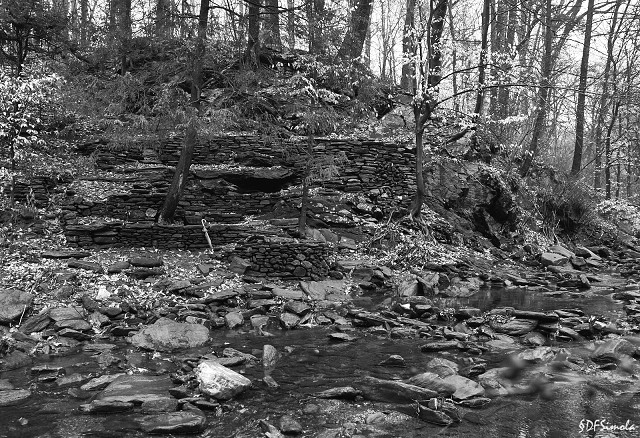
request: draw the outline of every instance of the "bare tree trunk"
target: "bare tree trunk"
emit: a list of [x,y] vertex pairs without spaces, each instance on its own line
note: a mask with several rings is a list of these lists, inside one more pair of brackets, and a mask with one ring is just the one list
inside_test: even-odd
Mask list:
[[128,71],[129,63],[128,59],[130,42],[132,35],[131,10],[132,10],[132,0],[121,0],[120,9],[120,25],[121,57],[121,74],[123,75]]
[[453,12],[453,2],[448,9],[449,25],[449,30],[452,42],[451,44],[452,46],[451,60],[452,68],[452,82],[453,104],[453,108],[454,112],[459,113],[459,104],[457,95],[458,91],[457,74],[457,59],[456,36],[455,27],[453,23],[454,19]]
[[310,168],[311,158],[313,155],[314,136],[310,131],[307,135],[307,151],[308,159],[306,163],[303,178],[303,182],[300,214],[298,224],[299,237],[304,237],[306,231],[306,227],[309,195],[310,173]]
[[610,73],[613,60],[613,53],[614,43],[616,38],[615,31],[617,23],[618,13],[622,0],[616,0],[613,13],[610,30],[607,41],[607,55],[602,82],[602,91],[600,95],[598,114],[595,129],[595,158],[594,181],[594,188],[599,190],[602,186],[601,178],[602,164],[602,150],[603,152],[602,138],[605,122],[605,115],[608,110],[608,104],[607,104]]
[[414,219],[421,219],[421,211],[426,195],[423,172],[424,149],[423,140],[425,127],[431,118],[438,98],[434,93],[442,78],[442,54],[441,39],[444,26],[444,21],[447,14],[448,0],[430,0],[430,16],[428,26],[428,60],[428,71],[426,79],[423,75],[419,78],[420,96],[420,104],[414,104],[416,155],[416,195],[410,211],[410,216]]
[[188,177],[197,139],[197,133],[198,114],[201,110],[201,100],[200,95],[203,81],[202,76],[203,64],[206,47],[205,43],[208,21],[210,0],[201,0],[199,15],[197,40],[196,43],[196,48],[192,62],[191,103],[196,111],[191,117],[189,124],[186,130],[183,146],[177,166],[168,192],[162,209],[159,214],[159,222],[164,223],[171,223],[174,219],[176,210],[185,187]]
[[[514,2],[510,0],[505,0],[506,10],[505,14],[507,15],[505,37],[503,43],[503,61],[501,67],[504,80],[509,83],[509,74],[512,68],[514,42],[517,24],[517,8]],[[498,98],[499,114],[501,118],[505,118],[511,115],[510,96],[510,86],[503,86],[498,89]]]
[[351,16],[350,23],[337,55],[339,59],[347,59],[349,60],[359,58],[362,54],[364,45],[369,27],[372,8],[372,0],[357,0],[356,7]]
[[552,70],[552,60],[551,56],[554,30],[552,24],[552,4],[551,0],[546,0],[545,13],[545,28],[544,51],[542,65],[541,77],[538,92],[538,108],[528,152],[526,154],[520,170],[521,177],[525,177],[528,174],[538,150],[538,145],[543,132],[548,105],[551,72]]
[[491,0],[484,0],[483,6],[482,19],[481,42],[481,49],[479,63],[478,67],[479,81],[474,112],[479,117],[481,116],[484,100],[485,72],[487,59],[488,39],[490,4]]
[[287,7],[289,10],[287,13],[287,25],[288,43],[288,47],[291,52],[295,49],[295,20],[296,20],[294,8],[295,8],[295,0],[287,0]]
[[[403,50],[404,58],[408,58],[416,56],[415,37],[413,33],[414,32],[415,10],[415,0],[406,0],[406,12],[403,33]],[[414,62],[410,60],[404,60],[402,65],[401,88],[407,92],[411,93],[415,88],[415,75]]]
[[81,43],[83,46],[87,44],[88,19],[88,0],[81,0],[80,6],[81,4],[80,35]]
[[156,5],[156,36],[162,38],[167,38],[170,34],[170,23],[171,7],[170,0],[157,0]]
[[263,31],[264,38],[263,42],[264,46],[277,50],[282,50],[282,45],[280,33],[279,20],[278,0],[265,0],[265,10],[266,16],[264,20]]
[[[109,33],[113,36],[116,30],[117,26],[118,4],[118,0],[109,0],[109,4],[108,25]],[[75,4],[75,0],[74,1]]]
[[246,63],[247,61],[256,67],[260,59],[258,59],[260,47],[259,35],[260,33],[260,11],[262,3],[262,0],[253,0],[248,5],[248,36],[247,45],[244,58]]
[[594,0],[588,0],[588,11],[587,16],[582,57],[580,69],[580,74],[578,92],[578,99],[576,113],[576,134],[574,152],[571,173],[577,176],[582,167],[582,162],[584,135],[585,114],[586,93],[588,74],[590,47],[594,9]]
[[617,117],[620,106],[620,102],[615,102],[613,110],[611,120],[608,126],[607,131],[607,136],[605,140],[605,183],[606,199],[611,199],[611,166],[612,160],[611,137],[612,133]]
[[325,49],[324,38],[324,24],[325,4],[325,0],[307,0],[307,8],[309,47],[309,52],[316,55],[323,54]]

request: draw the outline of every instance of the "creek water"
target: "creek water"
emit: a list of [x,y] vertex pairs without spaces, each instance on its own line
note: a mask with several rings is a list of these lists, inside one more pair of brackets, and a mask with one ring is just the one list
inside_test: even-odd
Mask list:
[[[337,344],[328,339],[331,328],[313,327],[286,331],[268,330],[273,336],[259,336],[252,332],[218,330],[212,332],[213,346],[191,351],[182,351],[174,356],[140,352],[125,343],[118,343],[111,353],[122,358],[122,371],[164,373],[176,371],[185,357],[193,357],[229,346],[241,351],[260,355],[264,344],[271,344],[284,355],[270,374],[281,387],[269,390],[261,381],[264,371],[260,362],[235,369],[255,382],[251,389],[225,405],[221,416],[208,412],[208,427],[201,437],[263,437],[258,422],[263,419],[275,424],[282,414],[293,414],[304,427],[303,437],[338,437],[337,430],[345,430],[345,423],[354,430],[350,436],[383,437],[512,437],[527,438],[640,436],[640,398],[633,392],[623,393],[635,385],[632,378],[617,371],[594,371],[587,376],[573,375],[555,382],[552,396],[524,395],[497,397],[483,409],[463,410],[463,421],[456,426],[443,428],[398,413],[395,405],[357,401],[353,402],[317,399],[313,393],[335,387],[352,385],[359,377],[370,376],[386,379],[404,379],[426,370],[426,363],[434,357],[445,357],[462,365],[475,359],[463,352],[422,353],[419,347],[423,342],[419,339],[394,339],[388,336],[356,331],[356,342]],[[0,408],[0,437],[141,437],[138,420],[141,414],[135,412],[104,415],[85,415],[78,410],[79,405],[87,402],[70,398],[67,387],[60,387],[54,382],[38,382],[27,367],[0,374],[18,388],[31,388],[33,396],[20,406]],[[524,310],[550,310],[564,308],[580,308],[587,313],[599,313],[615,318],[622,306],[608,298],[605,289],[580,296],[551,296],[544,293],[505,288],[483,290],[470,298],[441,301],[440,306],[474,306],[486,310],[500,306],[511,306]],[[101,372],[92,351],[77,350],[64,356],[39,358],[36,363],[65,368],[66,374]],[[636,425],[635,431],[619,431],[587,430],[594,420],[604,420],[610,425]],[[489,369],[501,365],[508,352],[501,351],[482,355]],[[389,368],[378,364],[392,354],[402,355],[406,362],[406,368]],[[559,343],[552,344],[575,352],[588,351],[588,343]]]

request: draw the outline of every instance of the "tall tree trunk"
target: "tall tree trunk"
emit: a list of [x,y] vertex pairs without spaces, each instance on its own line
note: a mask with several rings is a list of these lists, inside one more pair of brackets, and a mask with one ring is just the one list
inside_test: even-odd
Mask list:
[[[514,41],[515,37],[516,29],[518,25],[517,20],[518,9],[512,0],[505,0],[505,4],[507,9],[505,13],[507,14],[505,37],[503,43],[503,61],[501,67],[504,82],[509,82],[509,75],[512,68],[512,63],[514,55],[513,50],[515,45]],[[510,102],[510,86],[501,86],[498,90],[498,99],[499,115],[502,119],[508,117],[512,114]]]
[[[112,38],[116,31],[117,27],[118,5],[118,0],[109,0],[108,21],[108,29],[110,34]],[[74,1],[75,4],[75,0]]]
[[620,105],[620,102],[615,102],[610,122],[607,128],[607,135],[605,141],[605,167],[604,171],[605,175],[605,187],[606,199],[611,199],[611,172],[612,158],[611,139],[612,133],[617,117]]
[[131,20],[132,0],[121,0],[120,9],[120,36],[121,52],[120,56],[121,74],[123,75],[128,71],[129,63],[129,57],[130,43],[132,35],[132,24]]
[[414,61],[410,59],[416,55],[414,28],[415,16],[415,0],[406,0],[406,12],[403,33],[403,53],[405,60],[403,60],[401,82],[401,88],[405,91],[411,93],[415,90],[415,76]]
[[252,0],[248,5],[248,34],[247,45],[244,58],[246,63],[247,61],[254,66],[258,66],[259,58],[260,43],[259,39],[260,29],[260,11],[262,3],[262,0]]
[[[71,0],[70,20],[71,30],[71,35],[75,43],[79,40],[78,11],[77,0]],[[114,1],[116,0],[111,0]]]
[[162,209],[159,214],[159,222],[164,223],[168,223],[172,222],[187,181],[195,147],[197,139],[197,131],[198,115],[201,110],[201,97],[200,95],[203,81],[202,77],[203,65],[206,47],[206,36],[208,21],[210,0],[201,0],[199,15],[196,48],[192,62],[191,103],[195,110],[190,119],[185,135],[183,146],[177,166],[168,192]]
[[80,28],[81,42],[83,46],[87,44],[88,18],[88,0],[80,0],[81,10]]
[[453,2],[448,9],[449,30],[452,42],[451,43],[451,50],[452,82],[453,104],[453,109],[455,113],[459,113],[459,103],[457,95],[458,91],[457,74],[457,56],[456,37],[456,33],[454,24],[453,7]]
[[617,24],[618,12],[623,0],[616,0],[614,11],[611,22],[610,30],[607,41],[607,54],[602,81],[602,91],[600,95],[597,120],[596,122],[594,139],[595,145],[595,158],[594,181],[594,188],[599,190],[602,186],[601,178],[602,164],[602,152],[603,150],[602,139],[605,122],[605,116],[608,111],[608,90],[610,79],[610,75],[613,58],[613,50],[616,37],[615,32]]
[[282,45],[280,33],[279,16],[279,9],[278,0],[265,0],[265,11],[266,15],[264,20],[263,31],[264,38],[263,41],[264,46],[277,50],[282,50]]
[[311,166],[311,161],[313,154],[313,146],[315,141],[313,133],[309,130],[307,137],[307,151],[308,158],[304,169],[300,216],[298,222],[298,232],[300,237],[305,237],[307,217],[309,198],[309,191]]
[[287,6],[288,10],[287,15],[287,26],[288,42],[287,40],[289,50],[292,51],[295,49],[295,44],[296,40],[295,35],[295,20],[296,20],[294,8],[295,8],[295,0],[287,0]]
[[170,27],[171,11],[171,7],[170,0],[157,0],[156,5],[156,36],[160,38],[166,38],[170,35],[171,31]]
[[441,41],[445,18],[447,14],[448,0],[430,0],[430,15],[427,32],[428,54],[427,64],[428,70],[426,79],[422,74],[417,80],[419,99],[419,103],[414,103],[416,158],[416,195],[410,211],[410,216],[414,219],[421,219],[421,211],[426,195],[423,172],[424,148],[424,131],[432,116],[438,98],[436,91],[442,77],[442,52]]
[[490,5],[491,0],[484,0],[482,15],[481,48],[478,69],[478,91],[476,95],[476,101],[474,111],[478,118],[481,116],[484,100],[485,73],[487,60],[488,40]]
[[588,0],[588,11],[587,16],[582,57],[581,61],[576,114],[576,134],[573,159],[571,173],[576,176],[581,171],[584,139],[585,109],[590,48],[590,44],[592,36],[592,27],[594,11],[594,0]]
[[[493,7],[494,11],[492,23],[493,27],[491,34],[491,59],[492,63],[491,72],[492,79],[502,83],[502,70],[499,66],[503,63],[500,61],[504,55],[506,31],[507,25],[508,13],[505,0],[494,0]],[[492,87],[489,96],[489,114],[495,118],[501,118],[502,112],[498,99],[498,93],[501,87]]]
[[362,55],[363,49],[370,23],[370,19],[372,8],[372,0],[357,0],[356,7],[351,16],[350,23],[338,52],[338,58],[350,60],[358,58]]
[[323,39],[324,39],[324,26],[325,4],[325,0],[307,0],[308,37],[309,53],[316,55],[324,54],[325,47]]
[[520,170],[521,177],[525,177],[528,174],[538,150],[538,145],[544,129],[544,124],[548,107],[548,103],[550,83],[552,67],[552,60],[551,56],[554,30],[552,24],[552,4],[551,0],[546,0],[545,11],[545,27],[544,50],[542,65],[541,77],[537,96],[538,104],[537,114],[534,124],[531,141]]

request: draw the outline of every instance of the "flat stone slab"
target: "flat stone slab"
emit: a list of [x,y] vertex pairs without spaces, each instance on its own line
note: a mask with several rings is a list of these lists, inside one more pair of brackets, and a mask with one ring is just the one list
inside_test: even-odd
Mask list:
[[115,401],[129,403],[142,403],[147,401],[170,398],[169,389],[175,387],[168,376],[131,375],[121,375],[114,380],[97,396],[97,400],[108,401]]
[[301,300],[305,299],[306,295],[302,291],[298,290],[287,289],[281,288],[274,288],[272,291],[275,296],[283,298],[287,300]]
[[134,408],[134,403],[130,402],[126,402],[114,400],[95,400],[88,404],[80,405],[79,409],[84,413],[95,414],[104,414],[124,412],[130,410]]
[[558,254],[549,252],[551,253],[542,253],[541,258],[541,263],[545,266],[558,266],[566,264],[569,260],[569,258],[565,256]]
[[149,277],[156,276],[160,276],[165,274],[164,269],[160,267],[155,267],[153,268],[143,268],[133,269],[125,271],[126,275],[133,278],[143,280]]
[[67,265],[69,268],[73,268],[87,270],[100,274],[102,274],[105,272],[103,267],[99,263],[86,261],[76,260],[70,260]]
[[110,375],[105,375],[91,379],[91,380],[80,387],[80,389],[87,391],[101,390],[107,387],[107,386],[118,378],[126,374],[121,373]]
[[84,308],[79,306],[72,306],[70,307],[62,307],[50,309],[49,316],[53,321],[58,322],[67,320],[71,320],[84,319],[87,315],[87,314]]
[[346,282],[342,280],[325,280],[323,281],[319,281],[301,282],[300,285],[305,294],[312,300],[326,300],[339,302],[348,301],[349,297],[345,293]]
[[378,379],[373,377],[367,377],[358,382],[358,389],[360,389],[365,399],[375,401],[394,403],[413,403],[417,400],[426,400],[438,396],[437,392],[414,385],[398,381]]
[[53,250],[51,251],[46,251],[41,254],[41,258],[52,259],[68,259],[72,258],[79,259],[85,258],[91,256],[91,253],[86,251],[61,250]]
[[17,319],[30,307],[34,298],[32,294],[16,289],[0,289],[0,324],[8,324]]
[[159,267],[163,266],[164,263],[162,259],[153,257],[141,256],[136,257],[129,258],[129,262],[132,266],[139,267],[150,268]]
[[489,324],[491,328],[500,333],[504,333],[512,336],[516,336],[523,335],[530,332],[535,329],[538,324],[538,320],[528,319],[514,319],[504,323],[500,323],[496,321],[493,321]]
[[31,395],[31,391],[22,389],[18,389],[16,390],[4,390],[0,391],[0,407],[12,406],[17,405],[28,399]]
[[162,414],[145,416],[140,423],[141,427],[146,433],[155,434],[189,434],[202,432],[206,426],[206,416],[187,411],[181,411],[179,412],[164,413]]
[[485,390],[479,383],[459,375],[452,375],[444,378],[444,382],[453,386],[455,390],[452,396],[454,400],[464,400],[476,397],[483,397],[485,394]]
[[315,394],[317,398],[334,399],[345,399],[352,400],[357,397],[362,395],[362,391],[350,386],[344,387],[338,387],[329,389]]
[[172,351],[182,349],[198,347],[203,345],[209,340],[209,329],[203,325],[198,324],[182,323],[176,322],[167,318],[161,318],[153,324],[148,326],[132,337],[132,344],[140,348],[162,351]]

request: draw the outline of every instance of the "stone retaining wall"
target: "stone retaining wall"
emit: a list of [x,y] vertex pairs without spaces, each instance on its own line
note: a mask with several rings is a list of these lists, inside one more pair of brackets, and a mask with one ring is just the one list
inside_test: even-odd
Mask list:
[[251,238],[236,247],[235,253],[251,263],[251,267],[248,272],[268,276],[317,279],[327,277],[329,270],[329,260],[331,252],[331,247],[325,243],[300,241],[288,238],[278,237],[266,237]]
[[[199,224],[203,217],[212,222],[233,224],[243,221],[246,216],[262,214],[272,211],[281,199],[278,194],[263,193],[253,194],[243,194],[231,192],[216,194],[204,192],[195,184],[190,184],[180,201],[175,216],[176,221],[182,221],[187,224]],[[163,204],[169,183],[157,183],[134,193],[113,195],[104,201],[88,201],[78,196],[69,198],[63,207],[63,218],[68,221],[78,217],[94,216],[99,217],[107,217],[134,222],[153,220],[157,212]]]
[[[310,241],[304,241],[278,236],[276,232],[258,231],[249,226],[213,224],[208,227],[210,238],[214,247],[231,244],[237,244],[232,253],[252,263],[249,274],[308,279],[315,279],[327,277],[333,247],[326,243]],[[193,225],[176,226],[172,225],[161,225],[154,223],[128,223],[114,221],[101,223],[79,225],[67,225],[65,233],[69,247],[89,248],[134,247],[153,247],[163,249],[207,249],[208,245],[201,226]]]
[[[69,224],[64,228],[68,246],[84,248],[97,247],[101,248],[120,247],[153,247],[163,249],[207,249],[208,245],[202,229],[202,225],[163,225],[151,222],[129,223],[117,221],[90,224]],[[270,233],[263,231],[258,232],[250,226],[236,225],[211,224],[208,229],[213,246],[220,246],[235,243],[240,243],[249,236],[254,236]]]
[[[366,195],[384,210],[388,210],[401,204],[408,205],[415,189],[415,174],[414,169],[415,153],[412,145],[392,143],[375,140],[341,139],[328,139],[318,138],[314,150],[317,155],[331,155],[344,154],[349,161],[334,179],[321,183],[326,187],[336,189],[349,193]],[[193,165],[229,164],[260,167],[277,166],[294,167],[287,151],[291,151],[291,143],[278,144],[267,138],[256,136],[223,136],[201,141],[195,148]],[[100,169],[112,169],[116,165],[145,159],[171,166],[177,163],[182,146],[180,138],[170,138],[155,144],[151,143],[142,144],[125,149],[112,149],[104,147],[97,150],[96,166]],[[155,158],[150,158],[155,152]]]

